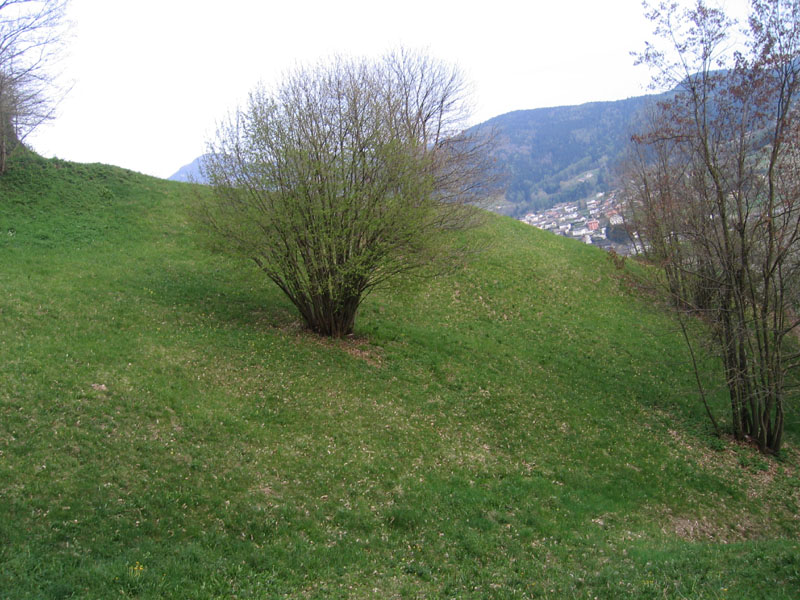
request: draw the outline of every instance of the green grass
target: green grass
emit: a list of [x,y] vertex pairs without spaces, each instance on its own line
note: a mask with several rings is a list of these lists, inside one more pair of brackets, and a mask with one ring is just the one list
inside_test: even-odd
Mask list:
[[[786,451],[779,461],[711,436],[697,396],[679,329],[656,303],[632,290],[602,252],[499,217],[471,235],[491,246],[468,267],[448,276],[399,284],[366,300],[357,322],[357,335],[345,341],[324,341],[304,331],[289,303],[248,264],[208,254],[193,234],[186,214],[198,189],[100,165],[78,165],[29,156],[18,158],[0,187],[0,598],[795,598],[800,587],[798,412],[791,406]],[[705,359],[715,412],[724,422],[727,408],[712,359]]]

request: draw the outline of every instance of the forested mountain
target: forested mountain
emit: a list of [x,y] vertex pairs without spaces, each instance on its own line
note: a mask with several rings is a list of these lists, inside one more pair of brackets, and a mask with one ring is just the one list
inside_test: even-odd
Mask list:
[[560,202],[581,200],[613,188],[613,171],[624,150],[632,132],[637,115],[648,103],[654,102],[657,96],[641,96],[618,101],[589,103],[576,106],[566,106],[515,111],[498,116],[476,126],[477,129],[493,128],[497,137],[498,145],[495,154],[507,177],[506,200],[491,207],[497,212],[517,217],[531,211],[541,210]]

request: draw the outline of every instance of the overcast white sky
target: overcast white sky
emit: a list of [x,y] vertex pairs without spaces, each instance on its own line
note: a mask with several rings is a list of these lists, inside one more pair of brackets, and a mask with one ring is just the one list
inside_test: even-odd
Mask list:
[[[652,29],[643,16],[640,0],[496,0],[492,1],[410,0],[383,3],[379,0],[72,0],[69,17],[73,24],[68,56],[62,66],[64,78],[75,84],[60,106],[58,118],[27,140],[41,154],[82,162],[105,162],[165,178],[204,152],[205,144],[217,121],[239,104],[260,80],[268,84],[297,62],[308,62],[337,53],[376,56],[397,45],[426,49],[433,56],[459,64],[474,85],[475,123],[514,110],[618,99],[646,93],[649,75],[644,67],[634,67],[630,52],[641,49]],[[746,6],[746,0],[720,0],[735,10]]]

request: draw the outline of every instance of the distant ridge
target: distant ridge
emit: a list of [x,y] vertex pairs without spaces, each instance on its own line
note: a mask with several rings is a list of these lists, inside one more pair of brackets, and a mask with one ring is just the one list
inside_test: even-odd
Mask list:
[[174,181],[202,183],[207,183],[201,171],[201,164],[206,155],[204,155],[197,158],[189,164],[183,166],[167,179]]

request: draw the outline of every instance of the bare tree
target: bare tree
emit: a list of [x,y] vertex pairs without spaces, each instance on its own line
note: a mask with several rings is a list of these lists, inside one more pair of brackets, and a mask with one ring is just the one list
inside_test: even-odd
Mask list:
[[781,448],[786,401],[793,396],[786,374],[797,365],[797,355],[788,349],[787,336],[796,329],[800,289],[800,123],[796,99],[800,78],[800,4],[795,0],[753,0],[746,41],[738,43],[731,35],[734,24],[722,11],[699,0],[686,10],[667,2],[650,7],[649,15],[664,46],[649,45],[639,59],[655,69],[657,83],[676,87],[675,95],[660,104],[645,130],[632,138],[632,154],[624,177],[629,221],[643,243],[645,252],[662,266],[676,308],[701,313],[711,326],[722,363],[730,397],[732,430],[737,439],[753,439],[763,451],[777,452]]
[[213,231],[223,247],[252,259],[288,296],[312,331],[338,337],[351,333],[360,303],[371,290],[401,273],[452,260],[457,249],[452,240],[444,243],[444,231],[468,226],[478,215],[472,204],[483,199],[489,180],[487,143],[464,132],[467,109],[466,85],[458,69],[419,53],[400,50],[375,61],[342,59],[290,72],[275,90],[255,89],[247,105],[220,127],[202,167],[214,194],[204,206],[202,220]]
[[68,0],[0,0],[0,173],[5,172],[7,157],[15,146],[23,141],[37,126],[53,117],[54,107],[58,98],[52,68],[59,55],[63,32],[64,16]]

